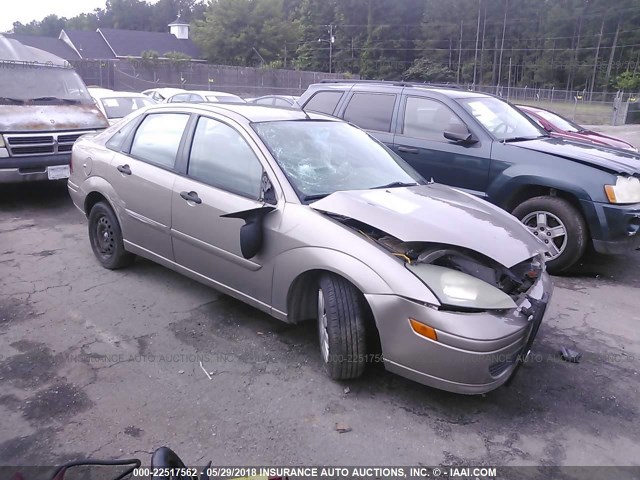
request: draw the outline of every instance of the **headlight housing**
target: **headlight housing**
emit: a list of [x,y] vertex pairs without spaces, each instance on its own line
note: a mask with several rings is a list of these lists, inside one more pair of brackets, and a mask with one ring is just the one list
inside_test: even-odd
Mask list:
[[616,176],[616,185],[606,185],[604,186],[607,197],[610,203],[615,204],[625,204],[640,203],[640,179],[635,177],[628,177]]
[[500,310],[518,308],[511,297],[502,291],[486,282],[462,272],[448,268],[430,264],[417,263],[415,264],[407,264],[406,267],[422,280],[433,292],[443,305],[473,310]]

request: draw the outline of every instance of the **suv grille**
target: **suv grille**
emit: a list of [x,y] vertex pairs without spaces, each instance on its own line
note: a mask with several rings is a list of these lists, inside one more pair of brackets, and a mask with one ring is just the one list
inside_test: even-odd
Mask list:
[[63,132],[44,135],[28,134],[5,134],[4,137],[11,157],[16,157],[32,155],[49,155],[70,152],[75,141],[82,135],[95,132],[95,130],[88,130],[79,132]]

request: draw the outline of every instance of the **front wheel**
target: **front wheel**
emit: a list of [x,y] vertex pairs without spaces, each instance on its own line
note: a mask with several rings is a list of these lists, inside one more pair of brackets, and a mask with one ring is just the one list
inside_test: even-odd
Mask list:
[[547,267],[550,273],[559,273],[574,265],[584,254],[588,241],[588,231],[584,220],[580,212],[570,203],[566,200],[558,197],[544,196],[529,199],[515,208],[512,213],[539,239],[548,247],[547,260]]
[[353,285],[343,278],[333,274],[325,274],[320,278],[317,303],[319,336],[321,355],[325,372],[333,379],[340,380],[359,377],[363,373],[366,361],[365,311],[363,304],[364,299],[361,294]]
[[135,256],[124,249],[123,238],[120,226],[117,217],[109,205],[104,202],[98,202],[92,208],[89,214],[89,236],[92,249],[96,257],[105,268],[110,269],[117,269],[125,267],[131,264]]

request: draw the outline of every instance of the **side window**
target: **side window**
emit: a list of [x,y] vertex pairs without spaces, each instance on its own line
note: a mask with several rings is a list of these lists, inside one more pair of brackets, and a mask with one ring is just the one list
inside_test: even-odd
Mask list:
[[188,114],[161,113],[163,114],[150,114],[142,121],[135,134],[131,147],[130,154],[135,157],[153,164],[168,168],[173,168],[175,164],[178,149],[184,130],[189,118]]
[[444,137],[444,131],[451,131],[462,132],[467,131],[467,127],[451,109],[442,103],[431,99],[416,97],[408,97],[404,114],[403,135],[411,137],[444,142],[448,142]]
[[293,104],[283,99],[277,98],[274,100],[274,104],[275,106],[284,107],[291,107],[292,105]]
[[134,126],[137,124],[137,120],[133,120],[126,123],[119,128],[104,145],[111,150],[117,151],[121,151],[123,144],[124,140],[128,137]]
[[261,105],[273,105],[273,98],[264,98],[256,101],[255,103]]
[[312,97],[306,104],[304,108],[305,110],[332,115],[344,92],[334,91],[321,91],[312,96]]
[[391,94],[355,93],[351,98],[344,114],[344,119],[364,129],[390,133],[392,116],[396,98],[396,95]]
[[198,121],[189,157],[188,175],[195,179],[224,190],[254,199],[259,199],[263,168],[258,158],[239,132],[225,124],[211,118],[201,117]]
[[188,97],[188,101],[191,102],[198,103],[205,102],[205,99],[200,95],[196,94],[192,94]]

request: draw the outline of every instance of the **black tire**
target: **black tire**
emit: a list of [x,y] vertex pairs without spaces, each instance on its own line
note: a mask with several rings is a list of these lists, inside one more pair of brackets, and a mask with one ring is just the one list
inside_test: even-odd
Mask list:
[[[350,379],[361,376],[364,370],[366,362],[366,339],[364,299],[361,294],[353,285],[343,278],[333,274],[325,274],[320,278],[318,296],[318,312],[317,316],[321,355],[324,370],[331,379],[338,380]],[[325,355],[323,347],[323,319],[321,315],[321,303],[324,299],[324,310],[326,317],[326,329],[328,350]]]
[[[550,215],[549,219],[558,218],[564,225],[566,232],[566,243],[559,255],[554,258],[547,257],[547,269],[554,274],[567,270],[579,260],[585,252],[589,239],[588,230],[584,219],[579,210],[566,200],[558,197],[542,196],[532,198],[520,204],[511,213],[531,228],[533,224],[526,219],[536,212],[545,212]],[[555,242],[557,247],[558,241],[550,238],[550,232],[541,228],[538,232],[541,239],[549,243],[550,241]]]
[[117,217],[109,205],[104,202],[98,202],[92,208],[89,214],[88,222],[89,236],[92,249],[94,254],[104,268],[111,269],[117,269],[125,267],[131,264],[134,260],[135,256],[124,249],[123,239],[121,229]]

